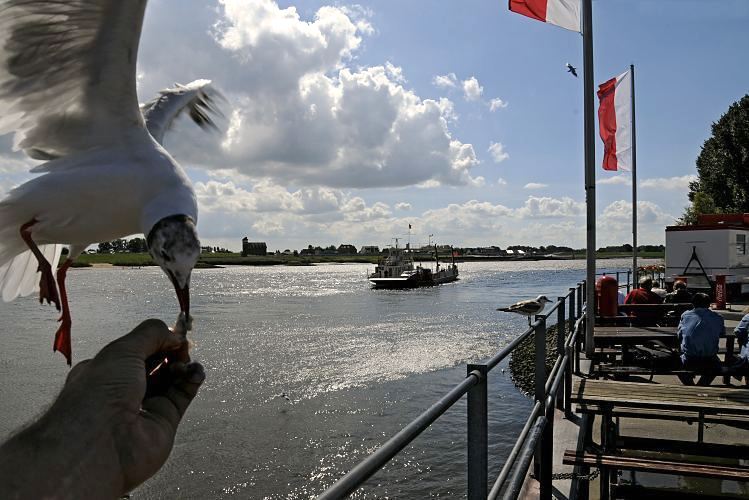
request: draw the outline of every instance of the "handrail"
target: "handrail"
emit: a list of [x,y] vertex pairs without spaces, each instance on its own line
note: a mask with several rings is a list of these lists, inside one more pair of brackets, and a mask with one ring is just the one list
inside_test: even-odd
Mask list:
[[473,371],[466,378],[443,397],[384,444],[376,451],[318,497],[320,499],[334,499],[341,498],[353,492],[367,479],[381,468],[401,450],[409,444],[467,392],[470,387],[478,383],[481,375],[477,371]]
[[[543,499],[551,499],[551,467],[548,462],[551,458],[551,442],[553,430],[554,408],[560,389],[564,384],[564,409],[567,416],[570,411],[570,394],[572,382],[573,348],[574,352],[575,371],[579,369],[578,339],[587,315],[583,281],[559,298],[549,312],[535,317],[535,321],[521,334],[484,363],[469,365],[466,378],[325,491],[317,498],[326,500],[344,498],[355,491],[466,394],[468,394],[468,500],[497,498],[504,485],[508,484],[503,498],[516,498],[538,443],[541,442],[539,459],[543,462],[540,493]],[[490,492],[487,492],[487,374],[512,353],[519,344],[528,338],[532,333],[535,337],[536,353],[536,402]],[[545,374],[546,327],[547,321],[555,311],[557,315],[558,336],[555,363],[549,372]],[[573,325],[568,332],[568,324]]]

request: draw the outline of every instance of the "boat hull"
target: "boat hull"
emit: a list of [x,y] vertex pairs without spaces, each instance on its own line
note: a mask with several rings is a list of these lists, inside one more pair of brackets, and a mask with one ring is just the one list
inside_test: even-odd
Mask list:
[[372,277],[368,278],[374,288],[387,289],[401,289],[434,286],[455,281],[458,279],[457,269],[455,272],[443,272],[436,274],[429,272],[414,273],[413,275],[390,278]]

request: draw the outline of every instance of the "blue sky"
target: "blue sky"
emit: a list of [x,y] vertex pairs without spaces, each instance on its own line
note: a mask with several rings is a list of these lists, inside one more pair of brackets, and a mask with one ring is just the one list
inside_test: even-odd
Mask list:
[[[585,235],[582,141],[582,82],[564,71],[568,61],[582,73],[582,44],[580,35],[508,12],[506,1],[384,0],[354,3],[313,1],[275,3],[269,0],[152,0],[147,11],[139,60],[139,91],[142,101],[171,83],[209,77],[228,97],[220,134],[206,135],[184,120],[173,131],[165,143],[194,179],[200,204],[200,233],[204,242],[238,248],[241,236],[268,242],[270,250],[345,243],[385,245],[413,224],[416,244],[435,234],[438,241],[458,245],[565,244],[583,247]],[[745,0],[594,0],[595,78],[597,85],[636,64],[639,192],[640,242],[662,243],[663,229],[684,211],[688,178],[696,174],[694,162],[711,126],[730,105],[748,92],[749,3]],[[626,178],[597,169],[599,246],[630,241],[631,193]],[[0,139],[0,192],[24,180],[28,161],[10,151],[8,137]],[[602,158],[598,137],[597,166]],[[173,16],[177,4],[183,14]]]

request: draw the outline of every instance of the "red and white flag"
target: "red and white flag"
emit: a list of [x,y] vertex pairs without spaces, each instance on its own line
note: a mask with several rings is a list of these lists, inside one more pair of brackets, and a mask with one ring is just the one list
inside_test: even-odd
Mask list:
[[597,94],[599,98],[599,108],[598,112],[600,135],[604,145],[603,169],[612,171],[623,170],[632,170],[632,113],[631,72],[628,71],[600,85]]
[[509,9],[514,12],[551,24],[573,31],[581,32],[580,16],[581,8],[581,0],[509,0]]

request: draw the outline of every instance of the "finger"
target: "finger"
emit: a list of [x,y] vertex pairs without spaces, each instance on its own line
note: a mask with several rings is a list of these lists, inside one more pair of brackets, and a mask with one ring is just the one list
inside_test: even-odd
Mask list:
[[66,378],[66,385],[70,383],[80,376],[81,373],[83,373],[87,365],[93,360],[88,359],[82,361],[78,363],[71,369]]
[[163,396],[148,398],[143,401],[142,408],[152,417],[158,417],[164,420],[175,430],[185,412],[196,395],[205,378],[204,368],[198,362],[186,364],[176,363],[169,369],[175,378],[174,382],[166,391]]
[[170,331],[164,322],[156,319],[150,319],[143,322],[132,331],[126,335],[112,342],[103,349],[102,353],[110,353],[114,351],[120,354],[132,354],[144,359],[158,352],[172,351],[178,349],[183,346],[186,342],[184,335],[176,334]]

